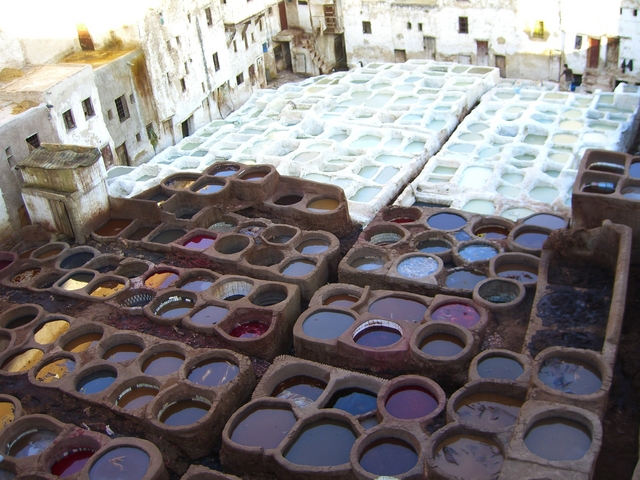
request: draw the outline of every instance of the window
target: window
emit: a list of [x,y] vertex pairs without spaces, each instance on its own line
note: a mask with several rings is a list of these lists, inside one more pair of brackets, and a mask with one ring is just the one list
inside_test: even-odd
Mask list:
[[168,84],[171,85],[171,78],[169,72],[167,72],[166,75]]
[[141,135],[138,131],[138,133],[136,133],[135,137],[137,142],[140,142],[141,140]]
[[208,26],[212,26],[213,24],[211,11],[210,7],[206,7],[205,10],[206,21]]
[[576,50],[580,50],[582,48],[582,44],[583,38],[581,35],[577,35],[575,39],[575,48]]
[[112,120],[113,118],[113,113],[111,109],[110,108],[107,112],[107,114],[108,120]]
[[254,43],[255,43],[255,38],[254,33],[251,33],[251,42]]
[[234,52],[235,52],[239,51],[237,49],[237,45],[236,40],[233,40],[233,44]]
[[371,22],[369,21],[363,21],[362,24],[363,33],[366,34],[370,34],[372,33]]
[[422,23],[418,23],[418,29],[419,31],[423,31],[423,25]]
[[273,15],[273,8],[271,7],[269,7],[268,12],[269,15]]
[[410,30],[412,29],[412,24],[411,22],[407,22],[407,29]]
[[220,70],[220,65],[218,55],[218,53],[217,52],[213,54],[213,60],[215,72]]
[[63,119],[67,132],[72,130],[77,127],[76,126],[72,111],[69,109],[62,114]]
[[172,48],[170,40],[167,40],[166,43],[167,50],[171,50]]
[[184,62],[185,75],[186,74],[190,73],[189,72],[188,62]]
[[95,116],[95,111],[90,97],[82,101],[82,106],[85,118],[86,119],[88,119]]
[[10,146],[5,148],[5,152],[6,160],[11,164],[12,161],[14,157],[13,156],[12,150]]
[[221,4],[226,4],[226,0],[220,0]]
[[151,144],[155,146],[157,144],[158,140],[157,136],[154,130],[152,122],[146,126],[146,133],[149,140]]
[[468,22],[468,17],[458,17],[458,23],[459,23],[458,27],[458,32],[462,34],[467,34],[469,33]]
[[638,13],[638,11],[639,10],[635,9],[633,11],[633,16],[636,17],[637,17]]
[[126,102],[126,101],[123,95],[115,100],[116,109],[119,119],[121,123],[128,119],[130,116]]
[[135,104],[135,97],[133,93],[129,95],[129,99],[131,104]]
[[33,151],[36,148],[40,147],[40,141],[37,133],[34,133],[34,134],[26,138],[25,140],[28,144],[29,148],[29,151]]
[[185,79],[183,78],[180,79],[180,84],[183,92],[185,92],[187,88],[186,85]]
[[236,81],[237,85],[241,85],[244,81],[243,73],[241,73],[236,76]]
[[544,22],[542,21],[535,21],[535,23],[532,37],[535,38],[539,39],[543,39],[544,37]]
[[248,49],[248,43],[246,34],[243,34],[242,37],[242,39],[245,45],[245,49]]
[[188,22],[191,23],[191,14],[189,13],[187,14]]
[[308,5],[308,1],[306,0],[298,0],[298,5],[304,6]]
[[259,27],[260,31],[263,31],[263,21],[261,18],[259,22]]
[[201,86],[203,94],[205,91],[205,83],[203,82],[201,82]]
[[181,44],[180,36],[177,36],[175,37],[176,41],[176,45],[178,46],[182,45]]

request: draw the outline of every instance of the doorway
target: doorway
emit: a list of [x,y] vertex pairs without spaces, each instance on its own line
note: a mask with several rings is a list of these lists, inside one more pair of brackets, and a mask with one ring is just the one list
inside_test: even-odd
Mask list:
[[394,50],[395,63],[405,63],[406,61],[406,51],[404,50]]
[[281,30],[287,30],[288,28],[288,23],[287,19],[285,2],[283,1],[282,1],[278,3],[279,15],[281,27]]
[[126,146],[126,143],[123,142],[120,146],[116,147],[116,154],[119,160],[119,164],[127,166],[130,165],[130,161],[128,153]]
[[425,59],[436,60],[436,38],[434,37],[425,36],[423,39],[423,48],[425,52]]
[[587,52],[587,68],[591,68],[598,69],[599,60],[600,44],[600,39],[596,38],[589,37],[589,44]]
[[188,137],[191,133],[191,129],[192,131],[191,125],[193,121],[193,116],[189,116],[186,120],[182,122],[181,127],[183,139],[184,138]]
[[477,66],[488,66],[488,41],[483,41],[477,40]]
[[619,37],[608,37],[607,40],[606,55],[605,64],[605,68],[618,68],[619,52]]
[[501,78],[506,78],[506,56],[500,55],[495,55],[495,66],[499,69]]

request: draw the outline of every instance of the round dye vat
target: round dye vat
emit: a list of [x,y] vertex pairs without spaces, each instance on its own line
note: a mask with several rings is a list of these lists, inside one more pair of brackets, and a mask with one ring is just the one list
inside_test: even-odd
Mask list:
[[44,355],[44,352],[38,349],[30,349],[13,355],[6,360],[2,365],[1,369],[8,373],[18,373],[27,371],[40,361]]
[[403,276],[409,278],[422,278],[430,276],[439,269],[439,265],[436,259],[428,257],[416,257],[410,257],[403,260],[398,264],[397,269],[398,273]]
[[354,333],[353,339],[356,344],[362,347],[377,348],[385,347],[397,343],[402,337],[402,333],[398,326],[390,322],[384,322],[388,325],[377,323],[371,323],[371,321],[360,326]]
[[27,282],[38,276],[42,270],[39,268],[30,269],[24,270],[16,274],[11,277],[11,282],[16,283],[22,283]]
[[290,462],[299,465],[322,467],[320,466],[335,466],[348,463],[352,446],[355,442],[356,437],[350,426],[346,423],[331,419],[323,419],[305,426],[293,443],[282,456]]
[[51,258],[59,254],[64,249],[61,247],[55,247],[57,248],[52,248],[45,251],[37,255],[36,258],[40,260]]
[[29,258],[31,254],[32,253],[36,250],[37,250],[38,247],[34,247],[20,253],[19,256],[19,258],[24,259]]
[[267,176],[268,172],[264,172],[256,171],[257,172],[252,172],[245,174],[240,177],[241,180],[255,182],[260,181]]
[[252,339],[257,338],[261,336],[266,333],[269,328],[269,325],[265,323],[255,320],[242,323],[236,326],[230,330],[229,334],[233,337],[244,339]]
[[52,431],[43,429],[36,429],[34,430],[30,430],[20,435],[7,446],[6,455],[16,458],[22,458],[37,455],[41,453],[49,447],[53,442],[57,438],[58,434]]
[[213,176],[220,177],[227,177],[235,175],[238,172],[239,168],[237,167],[232,166],[228,166],[226,167],[222,167],[213,172]]
[[586,184],[582,187],[581,191],[587,193],[606,194],[610,194],[614,193],[616,188],[616,184],[612,182],[593,182]]
[[454,233],[454,236],[457,241],[461,242],[466,241],[471,239],[471,236],[466,232],[462,230],[459,231]]
[[102,333],[96,332],[78,336],[69,342],[64,345],[63,350],[70,352],[77,353],[83,352],[96,345],[100,341],[102,337]]
[[143,348],[137,344],[129,343],[124,343],[115,346],[106,351],[104,355],[103,354],[103,359],[113,362],[124,362],[135,358],[142,352]]
[[216,387],[227,383],[233,380],[239,374],[239,367],[229,361],[217,359],[208,359],[197,364],[191,368],[187,376],[188,380],[199,385],[210,387]]
[[538,279],[537,270],[535,267],[523,264],[503,264],[496,268],[496,274],[501,277],[513,279],[526,284],[536,283]]
[[111,219],[104,225],[94,232],[98,235],[106,237],[116,236],[129,225],[131,224],[132,220],[122,219]]
[[451,213],[437,213],[439,214],[432,215],[427,221],[428,226],[435,229],[442,230],[455,230],[460,228],[466,225],[467,221],[465,218],[459,215]]
[[625,171],[624,165],[619,165],[614,163],[608,162],[595,162],[589,165],[588,170],[591,170],[620,175],[624,175]]
[[140,480],[146,475],[150,462],[150,457],[146,452],[138,448],[125,446],[119,446],[103,455],[93,464],[89,471],[89,480]]
[[170,230],[165,230],[156,235],[150,239],[151,242],[156,243],[163,244],[167,244],[175,241],[184,235],[186,232],[185,230],[177,229],[172,229]]
[[487,240],[502,240],[508,237],[509,230],[505,227],[494,225],[488,225],[476,229],[474,232],[474,235]]
[[462,420],[466,423],[478,428],[493,430],[501,429],[513,426],[516,423],[523,401],[508,396],[491,393],[477,393],[465,397],[458,405],[456,411]]
[[60,263],[60,268],[65,269],[71,269],[78,268],[84,265],[89,261],[94,258],[94,254],[91,252],[81,252],[74,254],[67,257]]
[[170,271],[161,271],[155,273],[147,278],[144,283],[145,286],[154,289],[158,290],[167,288],[171,285],[177,280],[179,276],[175,273]]
[[92,273],[76,273],[63,282],[60,286],[63,290],[70,291],[80,290],[88,285],[93,279],[95,275]]
[[386,411],[395,418],[404,419],[415,419],[425,417],[435,411],[438,407],[438,401],[432,393],[426,389],[419,386],[410,385],[401,387],[395,390],[389,395],[385,404]]
[[193,237],[186,242],[183,247],[196,250],[204,250],[210,246],[215,242],[216,238],[211,236],[205,235],[198,235]]
[[197,277],[193,277],[187,282],[180,286],[181,289],[193,292],[201,292],[209,288],[213,284],[215,280],[213,278],[202,276]]
[[341,335],[355,322],[354,317],[345,313],[332,311],[317,311],[305,319],[302,326],[303,332],[307,335],[314,338],[326,340],[338,338]]
[[377,300],[370,305],[368,311],[373,314],[389,319],[396,320],[403,320],[418,323],[422,321],[426,312],[428,307],[424,304],[415,300],[393,296],[389,296]]
[[189,313],[195,304],[194,300],[186,297],[172,296],[165,300],[157,307],[153,313],[158,316],[164,318],[174,318],[183,316]]
[[59,358],[44,365],[35,375],[36,380],[45,383],[50,383],[65,377],[75,370],[76,362],[70,358]]
[[89,395],[101,392],[108,388],[115,380],[117,376],[116,372],[109,370],[102,370],[90,374],[82,378],[75,389],[80,393]]
[[7,267],[13,263],[13,261],[7,260],[0,260],[0,271],[5,269]]
[[225,185],[223,184],[209,183],[211,184],[206,184],[200,187],[196,192],[196,193],[201,194],[211,194],[216,193],[220,191],[224,188]]
[[331,305],[337,307],[343,307],[347,308],[356,303],[361,299],[352,295],[344,294],[340,294],[338,295],[334,295],[324,300],[323,305]]
[[277,205],[278,205],[284,206],[291,205],[298,203],[302,200],[303,197],[299,195],[287,195],[280,197],[276,200],[273,202]]
[[315,262],[307,260],[300,260],[289,263],[281,272],[284,275],[292,277],[301,277],[307,275],[312,272],[316,266]]
[[[13,403],[4,401],[0,401],[0,428],[4,428],[14,421],[15,417],[15,407]],[[0,475],[0,479],[2,478]]]
[[4,328],[9,329],[15,329],[24,326],[33,320],[38,316],[35,314],[27,314],[15,318],[11,320],[6,324]]
[[159,388],[152,385],[140,384],[125,390],[114,404],[125,410],[135,410],[143,407],[153,400],[159,391]]
[[209,305],[193,314],[192,314],[190,318],[192,322],[199,325],[208,326],[213,325],[218,323],[228,314],[229,310],[226,308],[213,305]]
[[453,323],[467,328],[471,328],[479,322],[481,317],[480,314],[473,306],[462,303],[449,303],[436,308],[431,314],[431,319],[434,321],[444,321]]
[[510,357],[497,355],[491,355],[483,358],[477,365],[477,370],[480,377],[491,379],[498,379],[515,380],[521,376],[524,372],[524,369],[520,362]]
[[141,227],[128,237],[131,240],[135,241],[139,241],[141,240],[151,233],[154,229],[153,227]]
[[235,443],[249,447],[260,447],[266,449],[272,449],[277,447],[289,432],[296,422],[296,419],[292,411],[286,409],[272,408],[258,408],[245,417],[234,429],[229,438]]
[[188,399],[172,403],[159,413],[158,420],[165,425],[173,427],[179,427],[193,424],[202,419],[209,411],[211,405],[201,400]]
[[93,455],[96,450],[80,448],[81,449],[75,449],[67,452],[58,460],[52,465],[51,470],[52,474],[63,478],[79,472]]
[[334,408],[339,409],[356,416],[366,414],[376,410],[377,406],[376,402],[377,396],[370,391],[358,388],[348,388],[337,391],[331,398],[324,408]]
[[548,234],[544,233],[534,232],[524,232],[526,233],[519,234],[514,240],[517,244],[523,247],[534,250],[539,250],[543,248],[543,244],[548,237]]
[[538,373],[538,378],[546,385],[553,389],[566,393],[578,395],[588,395],[596,392],[602,387],[602,381],[600,375],[595,368],[588,363],[573,359],[553,357],[545,360],[541,366]]
[[439,357],[452,357],[458,355],[465,347],[464,342],[456,336],[451,334],[436,332],[425,337],[420,344],[420,350],[427,355]]
[[282,382],[275,387],[271,394],[273,397],[293,400],[297,406],[302,407],[312,403],[317,400],[327,386],[326,382],[324,382],[315,378],[303,375],[299,375],[290,378]]
[[551,203],[558,197],[559,193],[557,189],[550,187],[538,186],[529,191],[529,195],[534,199],[544,203]]
[[143,373],[153,376],[162,376],[171,374],[177,371],[182,365],[185,359],[184,355],[178,352],[166,351],[153,355],[146,360],[143,365],[142,368]]
[[499,253],[497,249],[489,245],[481,244],[472,244],[463,247],[459,250],[459,254],[461,258],[468,262],[475,262],[488,261]]
[[325,240],[317,239],[312,239],[301,242],[296,248],[297,251],[303,254],[312,255],[323,253],[329,249],[329,244]]
[[381,268],[386,262],[383,258],[373,257],[361,257],[350,263],[350,266],[358,270],[366,271],[375,270]]
[[629,168],[629,176],[633,178],[640,178],[640,162],[635,162],[637,163],[632,163]]
[[195,181],[195,179],[189,178],[176,178],[167,181],[164,183],[167,187],[175,189],[185,189],[191,186]]
[[284,244],[290,241],[293,237],[292,235],[281,235],[279,236],[274,236],[267,239],[267,241],[271,243]]
[[37,343],[45,345],[53,343],[56,340],[70,328],[69,322],[65,320],[53,320],[39,326],[34,333],[34,339]]
[[307,209],[314,212],[324,212],[334,210],[339,207],[340,201],[333,199],[326,198],[322,199],[315,200],[309,203]]
[[407,443],[399,439],[393,438],[383,438],[373,442],[365,448],[359,460],[360,466],[366,471],[375,475],[388,476],[398,475],[410,470],[417,464],[418,456],[413,447]]
[[621,190],[621,194],[626,198],[633,200],[640,200],[640,187],[634,186],[628,186],[630,187],[626,187]]
[[465,479],[482,478],[492,478],[498,475],[501,469],[504,459],[503,455],[498,445],[489,439],[473,435],[455,435],[446,439],[438,445],[434,454],[434,460],[436,465],[445,472],[457,478]]
[[372,235],[370,239],[369,238],[369,243],[380,246],[385,246],[392,245],[400,241],[403,237],[401,234],[393,232],[383,232],[376,234]]
[[591,445],[592,440],[589,430],[581,423],[561,417],[552,417],[536,422],[524,436],[524,443],[529,450],[536,455],[547,460],[555,461],[578,460],[584,457]]
[[446,278],[445,283],[446,287],[453,289],[473,290],[476,284],[487,278],[485,275],[477,274],[469,271],[461,270],[450,273]]
[[126,284],[115,280],[107,280],[107,281],[100,283],[97,287],[90,291],[90,296],[95,297],[105,298],[110,296],[124,289]]

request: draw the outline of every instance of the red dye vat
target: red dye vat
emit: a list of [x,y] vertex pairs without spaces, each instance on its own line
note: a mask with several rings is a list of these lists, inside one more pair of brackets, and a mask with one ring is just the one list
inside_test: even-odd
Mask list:
[[453,323],[469,328],[477,324],[480,319],[480,314],[476,309],[468,305],[460,303],[451,303],[438,307],[431,315],[432,320],[437,321],[445,321]]
[[12,261],[4,260],[0,260],[0,270],[2,270],[8,266],[12,263]]
[[82,449],[80,450],[73,451],[64,456],[51,466],[51,473],[60,477],[66,477],[74,474],[80,471],[95,452],[91,450]]
[[203,235],[199,235],[192,238],[187,242],[186,242],[184,246],[191,249],[202,250],[206,249],[214,243],[216,238],[211,236]]
[[268,329],[269,325],[259,321],[254,320],[240,324],[233,328],[229,333],[231,336],[239,338],[255,338],[259,337],[265,333]]

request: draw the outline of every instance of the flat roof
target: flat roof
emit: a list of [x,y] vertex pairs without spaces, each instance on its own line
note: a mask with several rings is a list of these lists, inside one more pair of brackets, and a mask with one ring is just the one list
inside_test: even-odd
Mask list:
[[28,70],[24,70],[24,76],[18,78],[4,85],[1,90],[8,93],[31,92],[44,92],[62,81],[74,75],[86,67],[86,65],[70,64],[51,64],[36,67]]
[[115,50],[93,51],[83,51],[77,52],[63,59],[60,63],[69,64],[86,64],[90,65],[94,68],[99,68],[132,52],[136,51],[136,49],[129,49],[127,50]]

